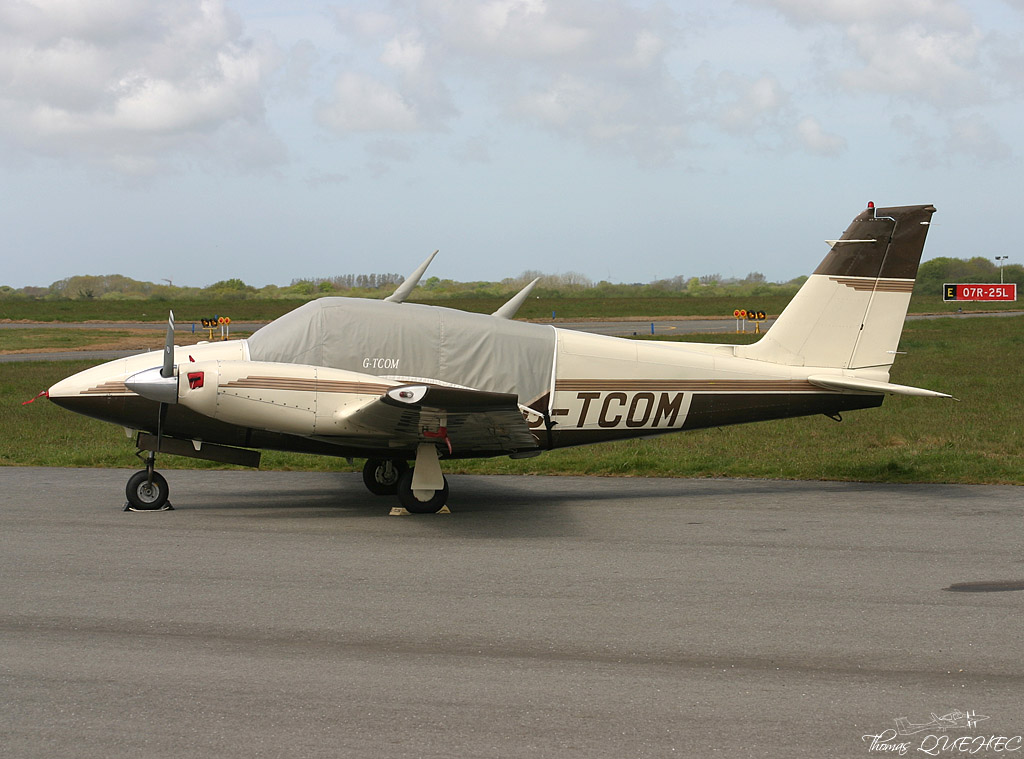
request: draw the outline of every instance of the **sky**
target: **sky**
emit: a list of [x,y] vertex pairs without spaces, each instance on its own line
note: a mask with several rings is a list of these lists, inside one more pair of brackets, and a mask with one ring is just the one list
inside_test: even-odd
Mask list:
[[1009,255],[1009,263],[1022,262],[1015,245],[1024,181],[1024,0],[690,0],[682,3],[609,0],[395,0],[376,2],[278,0],[5,0],[0,3],[0,286],[42,286],[79,274],[121,274],[140,280],[201,287],[234,276],[256,286],[353,273],[408,273],[436,248],[441,250],[427,275],[464,281],[505,279],[530,270],[624,283],[712,274],[741,278],[754,271],[780,282],[812,271],[834,240],[865,205],[936,205],[924,258]]

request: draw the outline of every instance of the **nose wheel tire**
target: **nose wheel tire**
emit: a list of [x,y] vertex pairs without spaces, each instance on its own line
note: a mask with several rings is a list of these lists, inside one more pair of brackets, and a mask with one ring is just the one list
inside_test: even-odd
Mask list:
[[167,481],[162,475],[154,471],[151,476],[145,469],[135,473],[129,478],[126,488],[126,496],[129,506],[138,510],[160,510],[166,505],[169,493]]
[[399,482],[403,473],[409,469],[408,463],[400,459],[379,459],[371,458],[366,461],[362,471],[363,481],[368,490],[375,495],[395,495],[398,491]]
[[[398,483],[397,492],[400,503],[407,511],[413,514],[424,514],[435,513],[445,506],[449,493],[449,486],[446,478],[443,478],[443,489],[434,491],[412,491],[413,468],[403,472]],[[433,494],[426,500],[419,500],[425,494]]]

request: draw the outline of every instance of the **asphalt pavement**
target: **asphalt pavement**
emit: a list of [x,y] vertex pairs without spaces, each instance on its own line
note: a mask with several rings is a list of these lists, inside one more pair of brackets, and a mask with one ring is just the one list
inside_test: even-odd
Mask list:
[[[127,471],[0,468],[0,755],[15,757],[616,757],[868,757],[905,740],[908,755],[919,756],[922,740],[1024,735],[1024,558],[1024,490],[1015,487],[511,476],[451,476],[451,515],[389,516],[390,499],[368,495],[356,474],[167,470],[175,511],[139,514],[121,512]],[[974,715],[973,726],[944,729],[930,715]],[[927,727],[911,736],[897,736],[897,718]]]

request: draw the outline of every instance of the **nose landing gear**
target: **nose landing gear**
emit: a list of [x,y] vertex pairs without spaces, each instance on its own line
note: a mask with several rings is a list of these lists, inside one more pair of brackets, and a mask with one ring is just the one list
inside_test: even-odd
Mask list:
[[135,512],[146,511],[161,511],[174,510],[168,499],[169,491],[166,479],[154,469],[155,463],[155,453],[151,450],[146,458],[146,469],[136,472],[130,477],[126,486],[126,494],[127,502],[122,510]]
[[363,481],[368,490],[375,495],[395,495],[398,491],[399,482],[403,473],[409,469],[408,463],[402,459],[386,459],[372,458],[367,460],[362,471]]

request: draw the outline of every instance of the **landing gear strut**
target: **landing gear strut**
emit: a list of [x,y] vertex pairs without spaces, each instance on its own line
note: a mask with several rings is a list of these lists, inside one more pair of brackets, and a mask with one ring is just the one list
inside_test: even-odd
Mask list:
[[442,489],[413,489],[414,470],[410,469],[403,473],[398,483],[397,493],[402,506],[411,514],[427,514],[436,513],[442,509],[446,504],[449,493],[449,486],[446,478],[442,477]]
[[366,461],[362,471],[363,481],[369,491],[376,495],[395,495],[398,491],[399,482],[403,473],[409,470],[409,466],[407,462],[401,459],[381,459],[371,458]]
[[168,500],[169,489],[166,479],[154,469],[155,463],[155,453],[151,450],[146,458],[146,469],[136,472],[129,478],[126,488],[126,494],[127,502],[124,507],[124,511],[149,511],[174,510]]
[[441,470],[436,446],[432,443],[420,443],[417,448],[415,467],[402,473],[397,484],[397,492],[401,505],[409,512],[415,514],[436,513],[445,506],[449,493],[448,483]]

